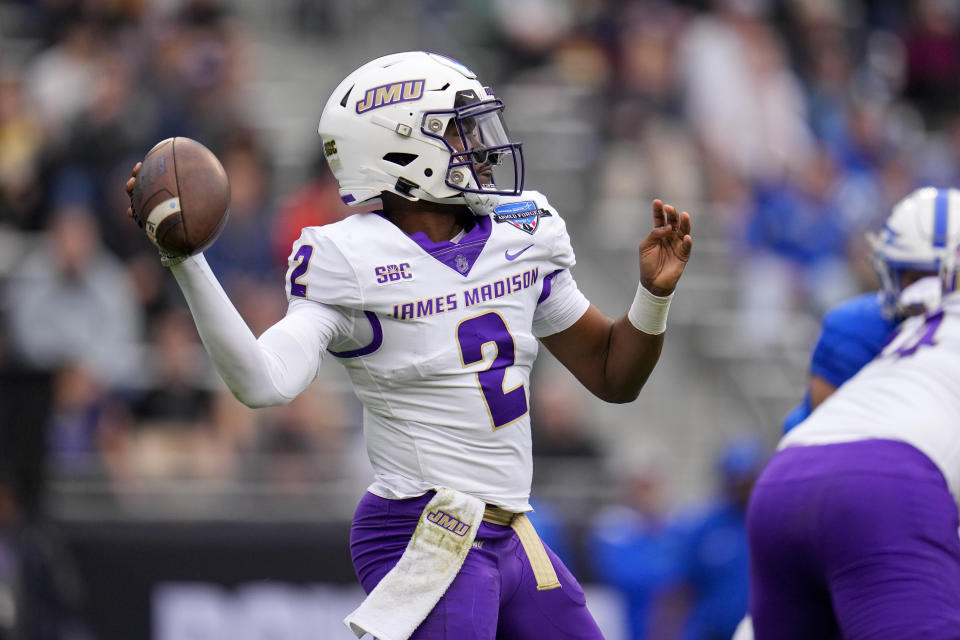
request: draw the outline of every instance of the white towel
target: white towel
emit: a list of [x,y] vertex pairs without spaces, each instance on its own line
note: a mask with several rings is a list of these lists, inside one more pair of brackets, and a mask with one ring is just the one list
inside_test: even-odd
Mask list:
[[450,488],[437,488],[436,494],[426,507],[406,549],[395,567],[387,573],[359,607],[344,619],[344,624],[360,638],[367,632],[380,640],[407,640],[435,606],[458,573],[472,545],[483,516],[485,505],[481,500]]

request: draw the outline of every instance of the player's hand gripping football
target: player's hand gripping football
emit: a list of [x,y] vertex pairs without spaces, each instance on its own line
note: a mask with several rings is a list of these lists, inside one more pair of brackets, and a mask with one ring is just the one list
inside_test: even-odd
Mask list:
[[[125,187],[129,198],[132,198],[137,174],[142,166],[142,162],[137,162],[133,169],[132,168],[131,176],[126,183]],[[131,203],[127,210],[127,215],[142,227],[140,220],[134,215],[132,199]]]
[[217,239],[228,218],[230,195],[229,179],[224,168],[214,153],[198,141],[184,137],[172,137],[160,141],[148,151],[142,162],[136,164],[126,185],[131,205],[128,212],[159,249],[164,265],[170,266],[201,252]]
[[679,212],[671,205],[665,205],[661,200],[657,199],[652,202],[654,226],[650,233],[639,245],[639,257],[640,281],[647,290],[657,296],[666,296],[673,292],[691,254],[692,244],[690,215],[686,212]]
[[[129,197],[131,198],[131,203],[127,210],[127,215],[136,222],[141,229],[144,229],[144,222],[140,216],[135,215],[133,207],[133,202],[132,198],[136,181],[136,177],[142,166],[142,162],[137,162],[132,171],[131,176],[126,183],[125,187]],[[162,265],[169,267],[181,263],[187,256],[178,256],[167,253],[163,249],[158,247]]]

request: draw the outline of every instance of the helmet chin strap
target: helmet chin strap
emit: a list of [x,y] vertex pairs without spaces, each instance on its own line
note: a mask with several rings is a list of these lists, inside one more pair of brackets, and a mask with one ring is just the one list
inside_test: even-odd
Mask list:
[[500,201],[500,197],[496,194],[480,193],[464,192],[463,197],[468,207],[475,215],[482,216],[489,216]]
[[444,198],[437,198],[427,193],[420,189],[416,189],[413,194],[403,196],[413,200],[418,199],[441,204],[465,204],[475,216],[489,216],[492,212],[494,208],[500,204],[501,200],[500,195],[489,193],[482,193],[462,192],[459,196],[455,196]]

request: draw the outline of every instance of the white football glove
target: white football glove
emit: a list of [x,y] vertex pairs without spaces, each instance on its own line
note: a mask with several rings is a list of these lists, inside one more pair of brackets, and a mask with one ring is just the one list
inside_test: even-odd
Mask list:
[[906,317],[923,314],[937,308],[940,304],[942,296],[942,286],[939,276],[927,276],[916,281],[903,289],[897,299],[897,311],[901,317]]

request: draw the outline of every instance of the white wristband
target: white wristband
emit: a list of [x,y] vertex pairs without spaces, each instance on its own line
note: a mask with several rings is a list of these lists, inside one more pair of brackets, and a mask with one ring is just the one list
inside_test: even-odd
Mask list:
[[673,295],[672,293],[665,297],[657,296],[647,290],[642,284],[638,284],[636,296],[627,314],[628,319],[635,328],[649,335],[659,335],[665,331],[668,312]]

